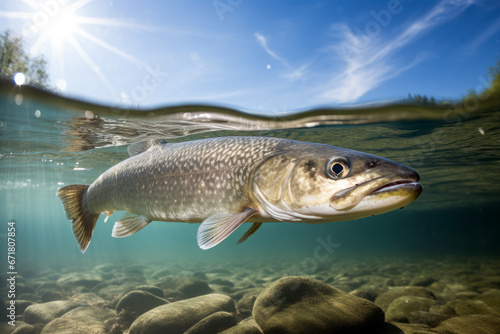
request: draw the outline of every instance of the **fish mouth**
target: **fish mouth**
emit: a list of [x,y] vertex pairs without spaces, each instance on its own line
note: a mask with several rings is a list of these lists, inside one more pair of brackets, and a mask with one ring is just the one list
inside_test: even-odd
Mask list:
[[410,190],[414,188],[418,190],[419,187],[421,192],[423,188],[419,182],[418,178],[412,178],[410,179],[400,179],[389,182],[373,190],[367,195],[372,195],[379,194],[385,192],[389,192],[405,190]]
[[419,182],[418,174],[416,174],[403,178],[392,179],[381,177],[367,181],[361,184],[344,190],[339,192],[332,197],[329,204],[333,208],[338,211],[343,211],[352,209],[365,199],[369,201],[376,200],[381,200],[389,197],[411,199],[410,202],[414,200],[419,196],[423,189],[423,188]]

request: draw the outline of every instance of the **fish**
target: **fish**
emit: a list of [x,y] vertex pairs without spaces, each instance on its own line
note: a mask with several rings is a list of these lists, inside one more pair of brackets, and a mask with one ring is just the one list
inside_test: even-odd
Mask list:
[[58,189],[57,195],[62,202],[67,218],[72,221],[72,229],[82,254],[88,249],[99,214],[106,214],[105,221],[116,211],[127,211],[113,226],[112,236],[119,238],[132,235],[145,227],[153,221],[199,223],[196,239],[199,247],[204,250],[212,248],[224,240],[245,222],[252,223],[251,227],[243,234],[238,243],[245,241],[259,229],[264,222],[303,222],[311,224],[352,220],[380,214],[406,206],[418,198],[423,189],[418,173],[411,168],[384,158],[348,149],[322,144],[268,137],[237,136],[204,139],[174,143],[156,139],[132,144],[128,148],[129,158],[113,166],[103,173],[90,185],[68,185]]

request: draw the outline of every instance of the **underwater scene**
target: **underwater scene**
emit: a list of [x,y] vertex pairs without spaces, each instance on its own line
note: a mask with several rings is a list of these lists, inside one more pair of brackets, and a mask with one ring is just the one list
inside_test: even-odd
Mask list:
[[0,334],[330,334],[500,334],[500,3],[494,0],[374,1],[119,0],[7,0],[0,3]]
[[[34,88],[3,82],[1,88],[1,204],[3,271],[2,300],[9,316],[9,306],[15,310],[15,327],[2,323],[3,332],[30,333],[475,333],[498,333],[500,329],[500,250],[497,208],[500,199],[499,98],[488,97],[455,104],[425,107],[406,104],[383,105],[354,109],[317,109],[275,117],[263,116],[215,106],[191,105],[145,110],[121,109],[74,100]],[[231,136],[272,137],[337,146],[396,161],[417,172],[424,191],[412,204],[380,215],[358,219],[318,224],[282,222],[266,223],[244,243],[236,244],[251,224],[245,224],[213,248],[202,250],[197,242],[198,223],[153,221],[137,233],[123,238],[112,238],[113,225],[126,211],[113,213],[105,223],[105,215],[99,215],[89,246],[82,254],[57,192],[65,186],[76,184],[90,185],[109,168],[129,157],[128,146],[147,140],[166,140],[169,144]],[[145,192],[144,204],[186,196],[180,188],[173,194]],[[140,192],[141,185],[127,186],[127,181],[108,195],[123,198]],[[280,174],[289,175],[277,165],[267,187],[281,188]],[[204,190],[186,200],[200,207],[209,199]],[[145,186],[156,172],[150,170],[143,176]],[[194,188],[199,180],[195,174],[187,179]],[[15,295],[15,305],[7,298],[9,291]],[[356,171],[353,157],[350,162],[351,174]],[[233,181],[219,179],[220,185]],[[174,202],[165,206],[176,210]]]

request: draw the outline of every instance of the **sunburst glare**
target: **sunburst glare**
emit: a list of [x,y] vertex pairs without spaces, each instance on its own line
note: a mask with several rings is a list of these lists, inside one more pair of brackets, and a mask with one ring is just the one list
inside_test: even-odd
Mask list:
[[83,27],[85,25],[123,26],[123,22],[113,19],[79,16],[77,11],[94,0],[85,0],[69,1],[61,0],[41,1],[25,0],[21,1],[31,8],[32,12],[0,12],[0,17],[24,20],[26,24],[21,34],[28,42],[32,42],[30,49],[30,53],[36,56],[46,49],[50,50],[47,56],[55,75],[56,88],[64,93],[68,85],[65,70],[66,58],[71,48],[75,50],[83,61],[105,86],[109,92],[115,96],[119,94],[90,54],[81,44],[79,39],[84,39],[120,57],[132,62],[139,67],[148,66],[131,55],[99,38]]

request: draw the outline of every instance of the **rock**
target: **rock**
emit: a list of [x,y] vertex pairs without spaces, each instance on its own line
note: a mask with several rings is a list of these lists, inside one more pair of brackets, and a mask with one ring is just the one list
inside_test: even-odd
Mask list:
[[423,324],[427,325],[431,327],[435,327],[437,326],[442,322],[450,318],[449,316],[442,315],[438,315],[436,314],[423,311],[415,311],[408,314],[407,318],[409,323],[414,323]]
[[127,309],[135,313],[136,318],[137,317],[146,312],[154,308],[168,303],[168,301],[153,294],[146,291],[137,290],[133,290],[124,295],[117,304],[116,309],[118,313],[122,310]]
[[228,296],[217,294],[210,294],[159,306],[139,316],[133,323],[130,328],[129,334],[155,334],[168,333],[170,334],[183,333],[204,318],[219,311],[231,312],[235,312],[235,308],[233,300]]
[[495,311],[500,313],[500,290],[498,289],[491,289],[478,296],[474,297],[474,300],[482,301],[492,309]]
[[57,282],[62,288],[66,290],[70,290],[77,287],[84,287],[88,289],[91,289],[98,284],[103,282],[102,277],[99,275],[91,273],[72,273],[61,276],[57,281]]
[[430,285],[435,282],[435,279],[432,277],[425,275],[420,275],[415,277],[410,281],[409,285],[412,286],[419,286],[426,287]]
[[20,333],[25,334],[38,334],[39,330],[38,332],[26,332],[28,329],[25,329],[25,327],[30,326],[29,329],[34,328],[36,328],[35,327],[25,323],[21,321],[16,321],[14,326],[11,325],[7,322],[0,322],[0,333],[5,334],[11,334],[17,331],[20,331]]
[[348,292],[352,295],[361,298],[365,299],[371,302],[374,302],[377,296],[377,294],[375,291],[371,290],[363,289],[364,288],[361,288]]
[[57,300],[62,300],[66,298],[63,298],[63,294],[61,292],[52,290],[49,290],[42,293],[41,298],[41,302],[44,303]]
[[54,319],[79,306],[77,303],[70,301],[53,301],[51,302],[31,305],[27,307],[23,315],[23,319],[26,323],[33,324],[41,323],[46,324]]
[[216,278],[212,280],[211,279],[210,284],[220,285],[230,287],[234,287],[235,285],[231,281],[224,279],[220,278]]
[[454,308],[449,305],[434,305],[429,308],[429,312],[437,315],[441,315],[451,317],[456,315]]
[[436,300],[423,297],[413,296],[402,296],[393,300],[387,309],[385,317],[386,316],[386,321],[408,322],[408,316],[411,312],[420,311],[428,311],[431,306],[439,304]]
[[202,272],[194,272],[192,276],[199,279],[206,281],[208,281],[208,277]]
[[20,294],[18,295],[27,294],[34,294],[36,293],[34,289],[25,283],[18,283],[17,281],[18,277],[16,275],[16,293]]
[[41,297],[35,294],[20,294],[18,297],[18,299],[22,300],[26,300],[31,301],[37,303],[41,302]]
[[19,325],[16,321],[16,326],[14,332],[13,330],[12,334],[38,334],[39,332],[39,328],[38,330],[35,326],[27,324]]
[[94,306],[101,305],[105,304],[107,302],[105,300],[94,293],[78,293],[72,296],[71,295],[71,300],[77,303],[82,304],[89,304]]
[[498,334],[500,330],[500,318],[492,316],[484,315],[466,315],[464,316],[460,316],[454,317],[444,321],[437,327],[433,329],[436,332],[442,334]]
[[189,329],[184,334],[216,334],[222,331],[237,325],[237,321],[235,316],[231,313],[222,311],[219,311],[208,316],[204,318]]
[[66,313],[62,316],[51,321],[42,330],[41,334],[56,334],[60,333],[83,334],[87,333],[102,334],[108,333],[104,321],[111,318],[116,317],[116,313],[112,310],[100,307],[78,307]]
[[253,318],[249,318],[242,321],[238,324],[220,333],[221,334],[263,334],[262,330],[259,327]]
[[242,298],[236,305],[237,314],[239,319],[244,319],[249,317],[252,315],[252,311],[255,301],[257,297],[256,295],[252,295]]
[[484,302],[480,300],[461,300],[459,299],[448,303],[449,306],[453,307],[457,315],[470,315],[475,314],[492,315],[500,317],[500,314],[490,307]]
[[36,287],[36,291],[37,289],[38,293],[42,293],[46,291],[56,291],[60,290],[60,285],[55,282],[51,281],[49,282],[45,282],[39,283]]
[[22,315],[28,306],[36,304],[34,302],[25,300],[16,300],[15,302],[16,310],[16,314],[18,315]]
[[263,290],[256,299],[253,309],[253,317],[264,333],[352,333],[371,333],[384,323],[384,315],[381,309],[374,304],[364,299],[350,295],[319,281],[309,278],[292,276],[279,279]]
[[375,334],[437,334],[429,326],[422,324],[397,323],[396,323],[385,323],[382,329]]
[[164,299],[165,299],[170,302],[173,302],[185,299],[187,299],[187,297],[181,292],[176,290],[166,289],[167,290],[163,290],[164,295]]
[[140,285],[142,286],[138,286],[133,290],[140,290],[145,291],[157,296],[157,297],[164,298],[164,293],[162,289],[156,286],[152,285]]
[[206,281],[197,278],[191,277],[183,277],[174,279],[166,280],[156,285],[163,289],[171,289],[176,290],[180,292],[188,298],[190,298],[210,293],[213,291],[208,285]]
[[394,287],[385,292],[382,293],[376,298],[375,303],[378,306],[383,310],[386,311],[388,307],[394,299],[403,296],[413,296],[424,297],[432,299],[436,299],[435,298],[434,294],[425,288],[423,287]]

